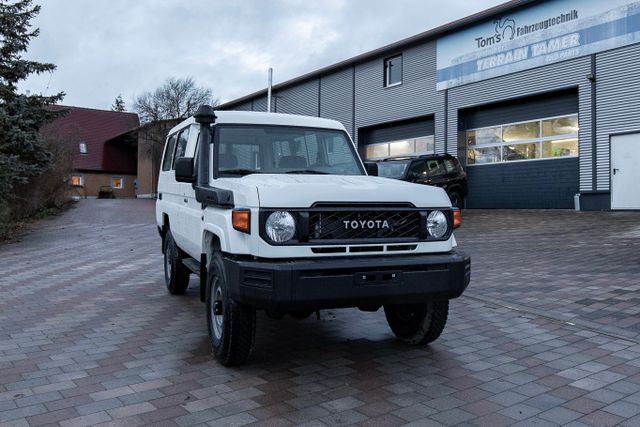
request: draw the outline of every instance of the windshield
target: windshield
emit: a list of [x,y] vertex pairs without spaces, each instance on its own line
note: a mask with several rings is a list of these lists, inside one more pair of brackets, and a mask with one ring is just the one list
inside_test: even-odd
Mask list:
[[286,173],[317,174],[365,175],[351,142],[344,131],[298,127],[254,125],[220,125],[218,129],[216,144],[217,166],[220,175],[231,176],[236,175],[240,176],[255,173],[282,174]]
[[378,176],[383,177],[390,178],[399,179],[403,177],[407,168],[409,164],[409,161],[394,161],[390,162],[378,162]]

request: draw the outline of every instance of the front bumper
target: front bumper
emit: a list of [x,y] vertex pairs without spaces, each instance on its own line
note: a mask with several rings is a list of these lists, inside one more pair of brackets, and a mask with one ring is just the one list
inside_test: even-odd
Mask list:
[[312,310],[345,307],[369,307],[387,304],[399,304],[451,299],[460,296],[470,282],[470,258],[465,253],[453,251],[445,254],[431,254],[286,260],[276,259],[244,260],[225,258],[224,262],[231,297],[238,302],[259,308],[280,311]]

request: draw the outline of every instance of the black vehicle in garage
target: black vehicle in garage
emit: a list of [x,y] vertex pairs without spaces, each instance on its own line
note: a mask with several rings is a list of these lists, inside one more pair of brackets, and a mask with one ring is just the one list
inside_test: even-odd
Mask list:
[[382,177],[397,179],[420,184],[437,186],[446,190],[448,194],[453,206],[462,209],[464,208],[464,199],[467,195],[467,184],[466,173],[456,158],[448,154],[443,154],[439,155],[423,155],[415,157],[400,157],[384,159],[378,162],[378,175]]

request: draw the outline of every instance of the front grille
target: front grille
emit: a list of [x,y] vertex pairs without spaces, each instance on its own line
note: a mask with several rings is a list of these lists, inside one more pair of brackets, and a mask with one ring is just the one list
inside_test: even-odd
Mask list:
[[413,210],[387,211],[349,211],[340,210],[336,211],[309,211],[308,234],[309,242],[334,240],[343,242],[357,240],[384,239],[414,240],[421,238],[421,216],[420,212]]

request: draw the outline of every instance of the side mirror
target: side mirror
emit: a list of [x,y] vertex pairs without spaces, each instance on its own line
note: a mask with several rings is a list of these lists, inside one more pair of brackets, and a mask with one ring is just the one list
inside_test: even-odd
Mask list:
[[374,162],[366,162],[364,163],[367,174],[371,176],[378,176],[378,163]]
[[196,178],[194,172],[194,159],[191,157],[181,157],[176,159],[175,164],[175,178],[177,182],[192,183],[196,183]]

